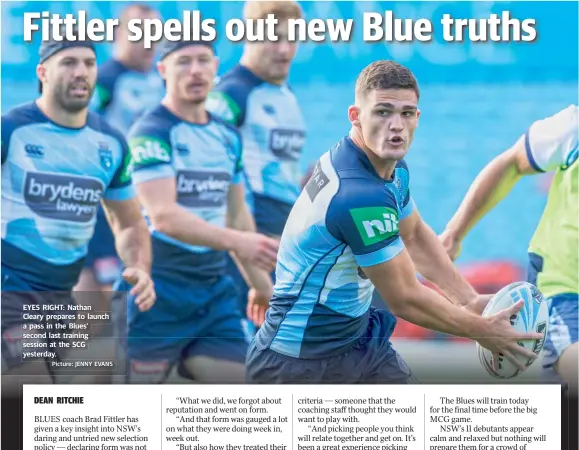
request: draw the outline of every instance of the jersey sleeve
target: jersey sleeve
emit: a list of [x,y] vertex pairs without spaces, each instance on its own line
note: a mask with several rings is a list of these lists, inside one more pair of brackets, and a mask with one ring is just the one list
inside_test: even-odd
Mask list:
[[119,135],[118,138],[122,148],[122,159],[110,183],[103,196],[107,200],[123,201],[133,199],[136,195],[136,194],[132,180],[130,169],[130,165],[131,159],[129,149],[125,139]]
[[90,109],[96,113],[103,114],[112,101],[116,81],[124,69],[119,64],[114,61],[108,61],[98,68],[97,80],[89,106]]
[[137,184],[157,179],[175,177],[176,173],[173,165],[172,150],[169,127],[162,123],[155,122],[148,118],[143,118],[137,122],[129,132],[128,137],[128,141],[131,157],[132,176],[135,183]]
[[577,106],[572,105],[567,108],[549,117],[534,122],[525,133],[525,144],[527,156],[532,167],[539,172],[549,172],[554,171],[561,167],[565,167],[571,164],[577,159],[578,153],[578,123]]
[[332,235],[350,247],[359,266],[364,267],[376,265],[390,260],[400,253],[404,247],[398,228],[399,214],[394,195],[388,191],[381,189],[372,183],[354,179],[342,180],[340,189],[330,204],[326,220],[328,229]]

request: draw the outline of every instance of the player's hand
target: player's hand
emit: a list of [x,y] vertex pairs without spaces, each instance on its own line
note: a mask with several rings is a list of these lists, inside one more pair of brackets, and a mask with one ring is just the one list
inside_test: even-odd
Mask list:
[[516,341],[534,340],[538,340],[544,337],[542,333],[530,332],[525,333],[515,330],[510,323],[510,317],[520,311],[524,305],[524,301],[520,300],[514,305],[493,315],[484,318],[488,326],[484,337],[474,338],[480,345],[493,352],[494,369],[498,369],[498,354],[501,354],[522,371],[526,369],[525,365],[516,356],[521,355],[527,358],[537,359],[537,355],[533,352],[525,348],[518,345]]
[[481,316],[489,301],[493,298],[493,294],[480,294],[471,301],[464,308],[475,314]]
[[237,248],[233,251],[241,259],[248,262],[269,273],[275,269],[277,258],[277,254],[279,246],[279,242],[262,234],[246,232],[236,244]]
[[439,238],[445,250],[452,261],[455,261],[459,256],[461,252],[461,241],[453,234],[446,230],[439,236]]
[[246,312],[248,319],[252,321],[258,328],[264,323],[265,319],[265,314],[269,306],[270,295],[269,297],[253,288],[249,290],[248,296],[248,300]]
[[124,280],[133,286],[130,291],[130,295],[136,297],[135,303],[142,312],[150,309],[154,304],[156,300],[156,294],[154,288],[154,284],[148,273],[141,269],[137,268],[126,268],[122,275]]

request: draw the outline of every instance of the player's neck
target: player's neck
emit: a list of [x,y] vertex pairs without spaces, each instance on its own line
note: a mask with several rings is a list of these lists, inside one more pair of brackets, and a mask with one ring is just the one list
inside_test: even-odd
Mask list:
[[198,124],[204,124],[208,122],[209,118],[205,106],[205,102],[193,104],[189,102],[182,102],[167,96],[163,99],[162,103],[172,114],[186,122]]
[[245,56],[243,56],[240,61],[240,65],[241,65],[247,69],[259,78],[271,84],[280,86],[284,83],[286,79],[273,79],[269,78],[267,72],[261,69],[260,64],[253,64],[251,60]]
[[81,111],[73,113],[65,110],[57,105],[57,102],[51,101],[44,96],[41,96],[36,102],[38,107],[46,117],[56,124],[68,128],[81,128],[85,126],[88,112],[88,107]]
[[366,146],[361,136],[354,130],[350,132],[350,137],[355,144],[365,153],[368,159],[380,177],[384,180],[391,180],[393,174],[397,163],[397,161],[391,160],[384,160],[380,158]]
[[125,54],[121,52],[116,52],[114,55],[114,59],[120,63],[126,68],[133,71],[138,72],[144,72],[142,73],[148,72],[148,69],[143,67],[140,63],[134,61],[131,56]]

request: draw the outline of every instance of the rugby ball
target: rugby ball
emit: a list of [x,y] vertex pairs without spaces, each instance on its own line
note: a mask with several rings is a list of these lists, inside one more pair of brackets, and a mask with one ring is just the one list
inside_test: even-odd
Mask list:
[[[504,287],[490,300],[482,314],[483,317],[493,315],[512,306],[520,300],[524,299],[524,305],[518,313],[511,316],[510,321],[515,329],[522,332],[535,332],[542,333],[546,336],[548,329],[549,315],[548,308],[540,291],[533,284],[526,282],[515,282]],[[519,375],[520,369],[499,353],[498,370],[494,370],[492,353],[477,342],[477,351],[480,362],[486,371],[495,378],[508,379]],[[534,341],[527,340],[518,342],[519,345],[528,349],[539,355],[544,346],[545,336],[543,339]],[[528,368],[535,360],[521,355],[516,355]]]

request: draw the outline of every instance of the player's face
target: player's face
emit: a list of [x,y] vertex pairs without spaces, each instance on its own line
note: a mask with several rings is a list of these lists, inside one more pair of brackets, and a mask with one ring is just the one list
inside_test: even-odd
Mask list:
[[95,53],[89,48],[76,47],[61,51],[45,62],[42,78],[44,91],[63,109],[70,112],[79,112],[87,107],[95,86],[97,75],[97,69]]
[[[154,42],[149,49],[145,48],[142,41],[138,41],[132,42],[128,40],[128,27],[119,27],[117,39],[119,46],[123,49],[123,53],[127,55],[131,60],[133,67],[139,68],[144,71],[147,71],[152,69],[155,59],[155,53],[156,45]],[[126,12],[126,22],[127,24],[132,20],[136,19],[144,21],[145,20],[150,20],[159,18],[159,14],[154,11],[144,11],[138,8],[133,8]]]
[[202,45],[192,45],[179,50],[168,56],[165,63],[164,73],[167,84],[167,88],[175,92],[180,100],[193,103],[200,103],[204,102],[213,86],[213,82],[217,69],[217,60],[210,48]]
[[273,42],[266,41],[262,43],[256,43],[255,51],[258,53],[256,59],[261,66],[263,73],[267,74],[267,79],[276,82],[282,82],[289,76],[290,66],[296,54],[297,48],[297,42],[288,42],[288,31],[287,22],[281,21],[276,27],[276,35],[279,41]]
[[368,93],[366,97],[361,103],[359,114],[359,123],[366,146],[382,160],[400,160],[405,156],[412,142],[418,121],[419,112],[417,108],[417,93],[411,89],[387,89],[385,90],[375,90]]

